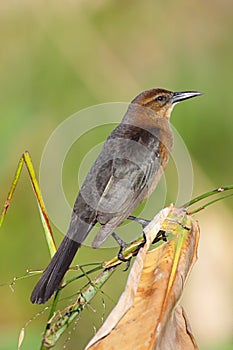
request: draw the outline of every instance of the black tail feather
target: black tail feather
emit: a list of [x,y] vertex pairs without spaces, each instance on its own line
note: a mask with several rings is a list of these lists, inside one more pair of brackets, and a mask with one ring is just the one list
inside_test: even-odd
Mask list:
[[62,242],[57,251],[53,257],[50,263],[43,273],[40,279],[36,285],[32,293],[30,298],[32,303],[42,304],[46,302],[58,288],[75,255],[77,251],[81,244],[65,236]]

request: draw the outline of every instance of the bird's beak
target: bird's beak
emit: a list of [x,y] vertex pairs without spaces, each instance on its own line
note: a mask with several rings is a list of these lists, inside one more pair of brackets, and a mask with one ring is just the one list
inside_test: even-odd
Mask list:
[[198,96],[203,94],[203,93],[195,91],[187,91],[185,92],[174,92],[173,95],[172,100],[172,104],[174,104],[184,100]]

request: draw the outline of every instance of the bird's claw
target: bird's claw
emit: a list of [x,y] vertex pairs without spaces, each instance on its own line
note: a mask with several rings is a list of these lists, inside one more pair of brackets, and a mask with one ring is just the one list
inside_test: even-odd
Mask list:
[[124,257],[123,252],[124,249],[127,245],[127,243],[122,240],[114,231],[112,234],[112,236],[116,241],[119,245],[120,247],[120,251],[118,253],[118,259],[123,262],[126,262],[126,269],[125,267],[124,271],[127,271],[130,265],[130,262],[132,257],[126,258]]
[[153,241],[152,244],[154,244],[162,240],[162,241],[167,242],[167,238],[166,231],[162,230],[160,230]]

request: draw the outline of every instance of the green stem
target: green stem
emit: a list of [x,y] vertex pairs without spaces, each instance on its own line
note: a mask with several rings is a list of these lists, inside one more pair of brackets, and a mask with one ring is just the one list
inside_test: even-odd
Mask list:
[[[66,282],[64,286],[64,287],[76,280],[88,275],[94,272],[101,270],[103,268],[102,264],[98,264],[97,266],[85,272],[84,272],[78,276],[76,276],[72,278],[67,281]],[[80,267],[81,269],[81,266]]]
[[207,192],[194,198],[188,202],[187,202],[180,207],[183,208],[187,208],[196,203],[213,195],[227,191],[233,189],[233,184],[229,185],[227,185],[225,186],[219,187],[213,190]]
[[5,217],[7,211],[14,193],[19,178],[21,173],[24,161],[23,157],[21,157],[18,164],[14,177],[11,187],[4,205],[0,218],[0,227],[1,227]]
[[198,208],[188,212],[189,215],[192,215],[199,212],[200,211],[204,209],[210,205],[215,203],[219,201],[227,198],[233,196],[233,193],[227,195],[220,197],[219,197],[209,202],[202,206],[201,206]]
[[30,155],[28,151],[25,151],[22,156],[26,165],[30,178],[33,189],[36,196],[40,214],[42,220],[42,224],[44,228],[45,234],[51,258],[55,253],[56,251],[56,247],[55,242],[53,236],[52,230],[47,213],[46,212],[45,206],[40,188],[37,179]]

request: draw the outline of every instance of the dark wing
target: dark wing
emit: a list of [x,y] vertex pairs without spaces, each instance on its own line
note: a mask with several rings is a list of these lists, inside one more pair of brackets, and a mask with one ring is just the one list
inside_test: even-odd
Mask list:
[[106,238],[123,222],[142,200],[160,168],[160,159],[158,155],[159,139],[153,135],[136,127],[120,124],[112,133],[105,143],[101,152],[88,174],[85,180],[75,203],[70,226],[67,235],[72,238],[81,243],[85,238],[93,224],[98,221],[102,226],[94,240],[93,247],[99,247]]
[[123,142],[128,142],[127,146],[122,148],[116,157],[112,160],[111,165],[110,176],[100,197],[97,208],[97,219],[102,225],[93,242],[93,247],[99,247],[106,239],[132,212],[142,200],[149,188],[153,180],[160,168],[160,160],[155,151],[147,148],[139,142],[126,141]]

